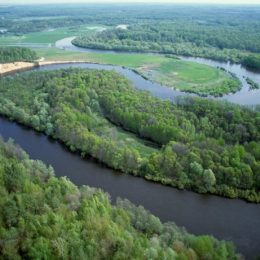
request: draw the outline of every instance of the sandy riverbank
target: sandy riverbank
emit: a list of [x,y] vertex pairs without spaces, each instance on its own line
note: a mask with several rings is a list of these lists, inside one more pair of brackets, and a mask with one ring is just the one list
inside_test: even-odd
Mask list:
[[0,64],[0,75],[4,75],[9,74],[13,72],[16,72],[25,70],[33,68],[33,67],[42,66],[54,64],[73,63],[84,63],[87,61],[40,61],[38,62],[33,63],[31,62],[16,62],[10,63]]
[[0,75],[8,74],[9,73],[15,71],[23,70],[32,68],[36,65],[34,63],[28,62],[12,62],[14,63],[10,63],[0,64]]

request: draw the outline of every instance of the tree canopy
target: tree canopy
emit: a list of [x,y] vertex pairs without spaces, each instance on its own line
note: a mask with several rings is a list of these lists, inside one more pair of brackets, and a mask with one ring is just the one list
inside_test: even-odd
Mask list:
[[20,47],[0,47],[0,63],[6,63],[18,61],[30,61],[28,62],[34,61],[38,58],[36,52],[28,48]]
[[0,203],[0,237],[1,241],[0,246],[1,257],[5,259],[125,259],[129,258],[138,259],[241,259],[235,251],[232,243],[217,240],[211,236],[195,236],[188,233],[182,228],[177,227],[174,223],[161,223],[159,219],[151,214],[142,207],[137,207],[126,200],[118,199],[116,205],[112,205],[107,194],[100,190],[86,186],[78,188],[65,177],[56,178],[52,167],[47,167],[40,161],[31,160],[21,148],[15,146],[10,139],[6,144],[0,139],[0,192],[1,196]]
[[191,189],[203,193],[212,193],[232,197],[240,197],[251,201],[260,202],[260,172],[259,144],[260,136],[259,112],[240,106],[225,102],[208,99],[190,97],[181,97],[174,103],[156,98],[145,92],[135,89],[124,77],[113,71],[72,69],[64,70],[27,72],[11,76],[5,77],[0,80],[0,113],[8,117],[58,139],[67,145],[71,150],[80,152],[82,156],[91,156],[115,169],[181,188]]

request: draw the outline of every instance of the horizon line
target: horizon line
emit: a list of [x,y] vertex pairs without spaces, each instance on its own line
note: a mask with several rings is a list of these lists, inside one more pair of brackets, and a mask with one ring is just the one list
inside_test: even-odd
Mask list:
[[0,3],[0,6],[10,6],[31,5],[65,5],[63,4],[72,5],[86,5],[90,4],[95,5],[100,5],[104,4],[109,5],[109,4],[126,5],[138,5],[142,4],[149,5],[196,5],[215,5],[222,6],[220,5],[229,6],[227,5],[233,6],[237,6],[241,5],[246,6],[244,5],[252,6],[256,5],[254,6],[260,5],[260,1],[259,3],[249,2],[236,2],[238,3],[227,2],[215,3],[217,2],[212,3],[208,2],[199,2],[201,1],[195,2],[170,2],[166,1],[164,2],[160,1],[142,2],[117,2],[113,1],[109,2],[81,2],[70,2],[64,1],[66,2],[45,2],[29,3],[31,2],[23,3],[11,3],[13,4],[7,3]]

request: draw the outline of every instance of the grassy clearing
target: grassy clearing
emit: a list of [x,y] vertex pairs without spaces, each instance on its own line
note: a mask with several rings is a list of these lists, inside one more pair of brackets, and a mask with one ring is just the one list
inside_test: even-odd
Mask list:
[[106,118],[104,116],[98,115],[96,113],[96,120],[98,120],[100,125],[102,125],[102,132],[99,133],[104,139],[113,140],[118,146],[127,147],[134,150],[138,151],[138,153],[144,157],[148,158],[154,153],[158,153],[160,148],[156,146],[156,144],[150,141],[140,138],[135,134],[129,131],[124,130],[122,127],[116,125],[111,122]]
[[114,127],[109,129],[113,130],[111,132],[113,136],[109,136],[117,140],[118,144],[126,145],[128,147],[136,150],[143,156],[149,158],[151,154],[155,153],[159,151],[159,149],[154,147],[152,142],[147,141],[143,139],[137,137],[136,135],[126,131],[119,127]]
[[168,60],[169,59],[162,56],[157,55],[137,54],[92,54],[91,57],[95,58],[98,62],[103,63],[107,63],[117,65],[124,66],[137,69],[139,67],[144,65],[145,64],[151,64],[159,66],[159,65]]
[[152,64],[138,68],[139,72],[156,82],[158,82],[169,87],[180,90],[206,96],[208,95],[219,96],[223,95],[228,93],[237,91],[240,87],[240,83],[225,72],[219,69],[214,68],[209,66],[192,62],[183,61],[175,59],[173,59],[166,61],[162,62],[159,66],[155,66]]
[[156,55],[138,54],[121,54],[99,53],[85,53],[73,51],[65,51],[60,49],[54,48],[35,48],[35,50],[40,57],[45,57],[46,60],[57,60],[80,61],[85,61],[116,65],[128,67],[137,69],[145,64],[159,65],[166,61],[170,60],[163,56]]
[[220,71],[208,66],[192,62],[187,63],[187,62],[179,60],[171,60],[167,62],[165,62],[159,67],[158,71],[164,74],[176,74],[177,78],[178,78],[183,81],[187,82],[196,83],[203,83],[208,82],[211,80],[215,80],[219,78]]

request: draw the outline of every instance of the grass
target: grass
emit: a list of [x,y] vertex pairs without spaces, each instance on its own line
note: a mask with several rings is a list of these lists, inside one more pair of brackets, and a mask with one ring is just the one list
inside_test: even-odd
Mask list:
[[135,54],[127,54],[93,53],[84,53],[80,52],[63,50],[55,48],[35,48],[35,50],[40,57],[45,57],[46,60],[52,60],[85,61],[101,63],[117,65],[132,68],[137,68],[145,64],[153,64],[157,65],[163,63],[169,59],[159,55]]
[[208,66],[192,62],[186,63],[188,62],[177,60],[171,60],[171,61],[163,63],[158,70],[160,72],[164,74],[171,74],[176,75],[177,78],[181,81],[195,83],[203,83],[211,81],[209,80],[214,80],[219,79],[220,71]]
[[162,62],[159,66],[155,66],[152,64],[138,68],[139,72],[154,81],[172,88],[184,91],[198,94],[204,96],[211,95],[216,96],[220,96],[228,93],[237,91],[240,87],[240,82],[232,77],[232,76],[221,70],[216,68],[194,62],[183,61],[176,59],[170,59],[170,60]]
[[137,137],[136,135],[126,131],[118,127],[117,127],[115,132],[116,134],[116,138],[119,144],[121,143],[126,145],[127,147],[132,148],[136,150],[143,156],[149,158],[152,153],[155,153],[159,151],[159,149],[154,147],[154,145],[153,143]]

